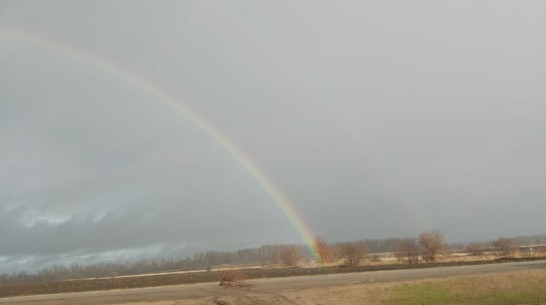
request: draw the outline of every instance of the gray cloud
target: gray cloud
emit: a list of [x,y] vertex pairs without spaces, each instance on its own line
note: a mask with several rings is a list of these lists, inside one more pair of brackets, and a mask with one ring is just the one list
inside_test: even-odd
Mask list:
[[[1,26],[77,48],[94,57],[123,68],[174,95],[219,128],[251,156],[282,189],[316,233],[333,240],[415,235],[424,229],[440,228],[450,241],[493,238],[503,235],[543,234],[545,163],[545,71],[542,2],[481,1],[353,2],[274,3],[236,2],[229,5],[220,2],[134,1],[75,3],[67,1],[2,1],[0,12]],[[248,173],[206,135],[163,102],[100,69],[47,48],[1,35],[0,82],[0,257],[5,269],[99,259],[124,259],[146,255],[186,255],[210,249],[226,250],[269,243],[298,242],[298,236],[285,216]]]

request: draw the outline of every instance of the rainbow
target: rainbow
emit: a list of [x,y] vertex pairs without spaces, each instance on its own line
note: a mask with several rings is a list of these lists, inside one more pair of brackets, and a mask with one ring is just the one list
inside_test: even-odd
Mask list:
[[204,117],[199,114],[178,98],[159,86],[139,76],[120,66],[71,46],[59,42],[6,28],[0,26],[0,35],[6,39],[18,41],[48,50],[71,58],[79,62],[90,66],[118,80],[138,89],[153,98],[166,104],[189,122],[198,128],[238,163],[272,199],[296,230],[309,253],[313,258],[318,260],[318,253],[314,246],[314,234],[293,204],[258,164],[239,146]]

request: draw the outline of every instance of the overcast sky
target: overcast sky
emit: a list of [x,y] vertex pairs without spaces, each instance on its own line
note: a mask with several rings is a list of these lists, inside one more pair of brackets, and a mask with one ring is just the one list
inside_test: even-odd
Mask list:
[[256,180],[206,133],[175,111],[169,104],[87,60],[63,53],[63,48],[116,67],[172,95],[223,132],[255,161],[291,201],[314,233],[333,241],[416,236],[423,230],[440,229],[449,242],[491,239],[501,236],[545,234],[546,196],[546,43],[543,1],[279,1],[0,1],[0,272],[52,264],[162,256],[183,256],[206,250],[231,250],[268,244],[302,242],[293,226]]

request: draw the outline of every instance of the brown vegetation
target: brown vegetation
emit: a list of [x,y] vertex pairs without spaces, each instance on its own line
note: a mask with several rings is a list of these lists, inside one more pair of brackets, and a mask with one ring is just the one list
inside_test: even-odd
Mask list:
[[[196,254],[187,258],[145,260],[123,263],[99,263],[88,265],[54,266],[39,270],[34,273],[23,272],[7,274],[0,274],[0,286],[8,286],[19,283],[30,283],[55,282],[65,280],[100,278],[105,281],[111,280],[118,283],[118,277],[134,275],[168,273],[172,275],[174,271],[179,273],[192,270],[193,274],[199,274],[199,270],[215,270],[227,266],[267,266],[271,264],[277,265],[294,266],[299,264],[309,267],[308,263],[313,258],[299,246],[295,246],[300,251],[283,251],[286,245],[266,245],[261,247],[228,252],[210,251]],[[451,249],[455,254],[438,258],[434,261],[446,262],[495,259],[494,254],[507,256],[519,250],[518,255],[528,257],[535,257],[546,252],[546,236],[529,236],[510,239],[500,239],[494,242],[496,249],[491,249],[491,243],[483,243],[484,255],[478,255],[480,248],[476,242],[466,246],[467,252],[475,255],[466,255],[460,251],[466,247],[462,244],[452,244]],[[369,248],[371,253],[381,256],[381,260],[372,264],[391,264],[394,259],[385,252],[392,252],[399,262],[410,264],[418,263],[420,258],[419,246],[415,242],[408,244],[405,239],[393,238],[385,239],[368,239],[364,241]],[[338,258],[333,246],[328,244],[323,238],[317,237],[314,245],[316,250],[320,249],[326,266],[334,262]],[[518,244],[526,245],[520,249],[515,246]],[[216,275],[212,281],[218,280],[220,276]],[[510,259],[503,256],[503,260]],[[201,281],[196,278],[191,280]]]
[[277,257],[277,261],[284,266],[297,266],[302,256],[301,249],[299,246],[293,245],[286,245],[281,248],[278,253]]
[[517,242],[513,239],[507,238],[500,238],[495,241],[491,244],[503,255],[511,255],[515,254],[518,250],[518,246]]
[[333,248],[327,242],[323,237],[317,236],[316,236],[314,240],[314,248],[318,255],[318,259],[321,261],[317,262],[321,264],[325,264],[332,263],[336,258],[336,254]]
[[419,248],[415,239],[407,239],[399,241],[394,250],[394,255],[399,262],[410,264],[419,263],[419,257],[420,253]]
[[337,246],[340,257],[344,259],[344,265],[349,266],[356,266],[360,265],[363,260],[367,257],[368,253],[368,249],[365,243],[361,241],[351,242],[339,243]]
[[229,270],[225,272],[220,282],[219,286],[222,286],[226,288],[232,287],[249,288],[250,286],[251,285],[246,282],[246,277],[242,269],[238,269],[234,270]]
[[[0,283],[0,298],[5,297],[21,295],[47,294],[73,292],[150,287],[208,282],[217,282],[225,276],[225,271],[197,272],[174,273],[153,275],[143,275],[131,277],[124,277],[92,279],[57,281],[13,282]],[[345,267],[294,268],[252,268],[244,270],[244,278],[249,279],[314,275],[338,273],[363,272],[412,268],[428,268],[442,266],[457,266],[489,263],[506,262],[508,258],[494,260],[429,263],[422,263],[410,265],[389,264]],[[511,258],[507,261],[521,261],[541,259],[545,259],[546,257]]]
[[445,249],[446,245],[444,241],[443,236],[440,231],[436,230],[432,230],[432,231],[421,233],[419,237],[419,242],[422,248],[422,257],[425,261],[430,262],[434,262],[438,254],[444,249]]
[[478,256],[483,254],[483,244],[478,242],[472,242],[474,243],[467,244],[465,248],[465,251],[469,254],[474,256]]

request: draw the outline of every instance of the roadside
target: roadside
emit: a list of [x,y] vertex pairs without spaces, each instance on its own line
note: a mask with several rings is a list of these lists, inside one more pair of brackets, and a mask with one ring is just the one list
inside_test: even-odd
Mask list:
[[[0,285],[0,297],[4,297],[43,294],[51,294],[73,292],[96,291],[116,289],[125,289],[187,284],[214,282],[220,282],[226,271],[202,271],[198,272],[171,273],[105,278],[56,281],[46,282],[24,282],[4,283]],[[532,261],[544,259],[544,257],[523,257],[521,258],[499,258],[491,260],[473,261],[457,261],[430,263],[377,265],[342,267],[337,266],[306,268],[301,267],[279,268],[253,268],[243,269],[246,279],[277,278],[300,276],[334,274],[378,271],[432,268],[454,266],[463,266],[500,263],[509,261],[514,262]]]
[[[546,260],[538,261],[518,262],[434,268],[429,268],[336,274],[248,280],[249,286],[242,288],[224,288],[215,283],[211,283],[119,290],[115,290],[16,297],[0,299],[0,304],[31,305],[57,304],[61,305],[76,304],[84,305],[99,304],[126,304],[137,303],[165,305],[178,304],[321,304],[390,304],[378,302],[388,295],[388,300],[403,299],[404,295],[387,291],[375,296],[376,303],[366,303],[370,296],[374,296],[373,291],[381,291],[382,287],[395,287],[390,285],[397,285],[405,283],[416,283],[457,278],[469,278],[487,276],[494,278],[518,273],[522,276],[512,277],[514,283],[529,283],[536,282],[545,287],[546,279]],[[520,280],[527,275],[537,274],[527,282]],[[482,286],[478,280],[471,283],[469,287]],[[424,291],[416,287],[418,293]],[[536,293],[545,293],[542,289]],[[497,284],[490,286],[495,288]],[[361,291],[369,291],[365,294]],[[525,290],[519,292],[525,294]]]

